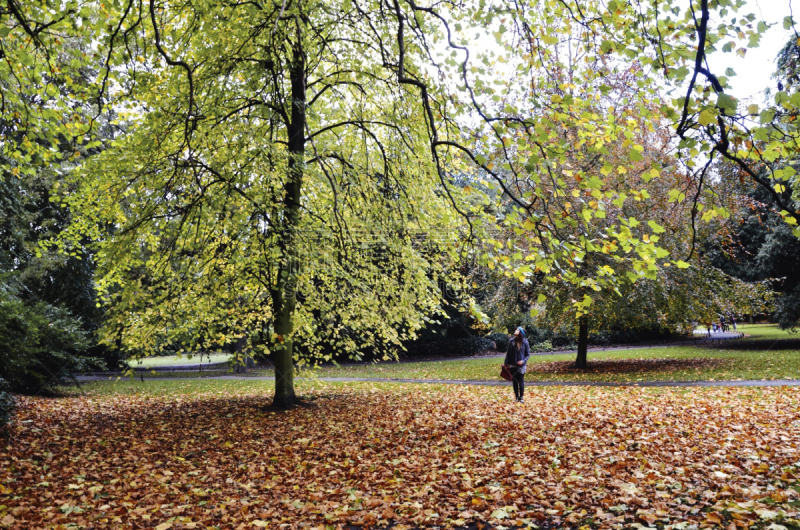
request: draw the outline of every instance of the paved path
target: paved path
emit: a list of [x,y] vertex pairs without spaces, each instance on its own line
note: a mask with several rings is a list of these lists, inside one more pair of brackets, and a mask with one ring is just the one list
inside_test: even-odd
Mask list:
[[[605,387],[749,387],[800,386],[800,379],[794,380],[781,379],[783,380],[740,380],[718,381],[647,381],[625,382],[581,381],[526,381],[526,386],[580,386]],[[447,380],[425,379],[373,378],[323,378],[314,379],[325,382],[372,382],[418,384],[438,384],[484,386],[510,386],[510,382],[502,380],[485,381],[481,380]],[[251,380],[275,380],[270,376],[255,376],[251,377],[228,375],[205,378],[194,377],[176,378],[161,377],[148,379],[162,381],[183,381],[196,379]],[[104,381],[114,378],[99,376],[76,376],[79,382]]]

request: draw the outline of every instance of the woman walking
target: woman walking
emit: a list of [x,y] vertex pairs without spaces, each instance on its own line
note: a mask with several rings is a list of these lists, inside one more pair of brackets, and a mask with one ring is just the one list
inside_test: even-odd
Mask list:
[[530,347],[523,327],[518,327],[514,332],[513,340],[509,341],[504,364],[509,367],[512,377],[513,386],[515,397],[517,402],[523,402],[524,392],[524,376],[526,369],[526,363],[530,355]]

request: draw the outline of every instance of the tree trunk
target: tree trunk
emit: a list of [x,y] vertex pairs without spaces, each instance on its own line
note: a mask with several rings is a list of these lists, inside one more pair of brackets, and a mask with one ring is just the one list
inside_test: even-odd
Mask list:
[[289,159],[287,180],[284,185],[283,231],[280,242],[282,261],[279,265],[276,286],[273,292],[274,330],[277,336],[274,342],[275,392],[272,406],[278,408],[289,408],[298,403],[294,387],[293,340],[293,316],[296,305],[296,280],[301,263],[296,250],[296,230],[299,225],[300,205],[305,153],[305,119],[306,95],[304,55],[301,48],[300,35],[293,53],[293,60],[290,72],[292,99],[291,120],[287,127]]
[[588,330],[589,326],[588,317],[589,316],[585,315],[579,318],[579,327],[578,346],[577,355],[575,363],[575,368],[584,369],[588,367],[587,361],[588,339]]

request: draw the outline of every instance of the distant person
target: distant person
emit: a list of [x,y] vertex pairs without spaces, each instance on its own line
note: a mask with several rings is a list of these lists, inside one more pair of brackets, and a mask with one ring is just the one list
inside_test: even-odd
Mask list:
[[738,331],[737,330],[737,324],[735,318],[736,317],[732,315],[731,317],[731,321],[733,328],[734,332]]
[[721,314],[720,319],[720,328],[721,332],[725,332],[726,330],[725,318]]
[[706,322],[706,324],[709,338],[711,336],[712,328],[712,324],[708,322]]
[[526,369],[526,363],[530,356],[530,347],[523,327],[518,327],[514,332],[512,339],[514,339],[509,341],[504,363],[509,369],[512,375],[512,380],[515,397],[517,402],[523,402],[524,392],[524,376]]

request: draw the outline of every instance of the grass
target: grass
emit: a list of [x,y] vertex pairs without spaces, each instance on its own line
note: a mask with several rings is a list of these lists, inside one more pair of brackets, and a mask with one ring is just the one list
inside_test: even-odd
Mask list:
[[143,367],[147,368],[154,367],[163,367],[187,365],[203,365],[227,362],[231,356],[230,354],[214,354],[206,355],[190,354],[178,357],[177,355],[158,357],[149,357],[139,360],[129,360],[129,365],[135,368]]
[[736,330],[751,335],[743,340],[770,340],[793,339],[800,339],[800,334],[797,332],[792,332],[780,329],[777,324],[738,324]]
[[[733,350],[680,346],[676,347],[644,348],[589,353],[590,366],[594,363],[596,369],[584,372],[565,370],[563,366],[574,360],[574,354],[537,355],[531,358],[526,376],[527,381],[602,381],[629,382],[663,380],[685,381],[690,380],[800,379],[800,350]],[[326,366],[301,374],[301,379],[328,378],[361,378],[459,380],[498,380],[501,357],[486,357],[465,360],[420,362],[386,362],[363,365]],[[751,335],[751,340],[795,338],[794,334],[779,329],[774,325],[745,325],[739,325],[739,330]],[[273,377],[272,370],[250,371],[247,376]],[[210,376],[209,373],[187,372],[182,377]],[[177,374],[157,374],[164,377],[175,377]],[[156,374],[145,374],[146,378],[153,379]],[[215,375],[231,375],[219,372]]]
[[[146,396],[201,395],[212,393],[239,393],[246,394],[260,392],[270,396],[275,385],[269,380],[235,380],[212,378],[178,380],[160,379],[147,379],[143,382],[138,379],[123,378],[104,381],[97,381],[83,384],[79,387],[71,387],[64,389],[64,393],[71,396],[78,395],[91,395],[104,396],[134,394]],[[302,384],[297,388],[305,388]]]
[[[626,373],[586,372],[552,373],[553,363],[566,363],[574,360],[574,354],[534,356],[529,362],[526,381],[608,381],[627,382],[661,380],[726,380],[749,379],[800,379],[800,351],[793,350],[773,351],[759,351],[725,350],[691,347],[667,347],[589,353],[590,366],[593,361],[618,361],[641,360],[646,370]],[[442,361],[407,363],[380,363],[365,365],[326,366],[313,371],[316,377],[346,378],[450,379],[463,380],[498,380],[501,357],[450,361]],[[646,365],[653,360],[669,360],[671,365],[664,367],[656,366],[648,370]],[[265,369],[252,375],[271,376],[272,372]],[[709,363],[694,363],[695,359],[709,359]]]
[[[266,403],[270,402],[274,391],[274,381],[261,379],[237,380],[206,378],[193,380],[147,380],[143,382],[126,380],[100,381],[84,384],[80,388],[70,387],[64,389],[60,399],[80,397],[92,399],[97,397],[99,402],[114,396],[137,396],[145,398],[163,398],[178,399],[184,397],[194,399],[214,399],[233,396],[254,396],[263,397]],[[429,384],[420,389],[419,385],[387,382],[332,382],[306,379],[296,381],[295,387],[298,396],[304,399],[322,394],[334,396],[340,393],[357,392],[385,393],[396,396],[412,396],[457,392],[479,393],[500,404],[510,401],[510,388],[500,387],[458,386],[450,384]],[[587,396],[612,394],[616,391],[625,391],[625,388],[590,387],[542,387],[526,388],[526,395],[577,391]],[[687,396],[708,393],[719,393],[721,389],[697,387],[685,388],[653,387],[638,389],[646,394],[656,396],[668,394],[678,396]],[[747,387],[737,390],[736,398],[758,400],[763,393],[774,392],[772,388]]]

